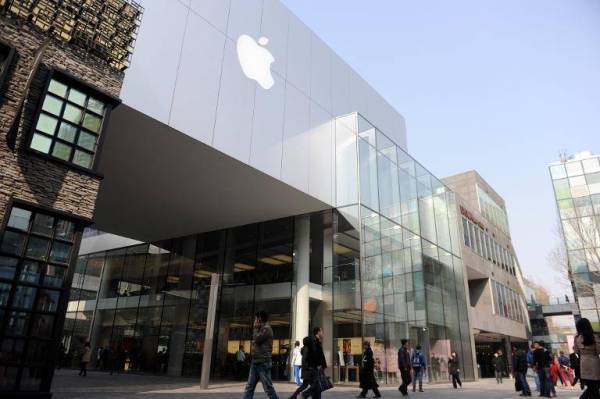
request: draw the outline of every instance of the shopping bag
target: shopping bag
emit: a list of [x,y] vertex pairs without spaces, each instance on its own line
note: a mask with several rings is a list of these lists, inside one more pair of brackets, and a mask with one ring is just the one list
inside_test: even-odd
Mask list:
[[324,369],[319,369],[317,373],[317,383],[321,392],[323,392],[332,388],[333,388],[333,385],[329,377],[326,376],[323,370]]

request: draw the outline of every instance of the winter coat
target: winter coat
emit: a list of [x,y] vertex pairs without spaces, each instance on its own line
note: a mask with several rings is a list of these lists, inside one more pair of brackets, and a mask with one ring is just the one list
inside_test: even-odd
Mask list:
[[451,375],[454,374],[458,373],[460,370],[460,368],[458,358],[450,358],[448,361],[448,370]]
[[583,345],[583,336],[578,335],[575,339],[575,347],[580,356],[580,375],[582,380],[600,380],[600,334],[595,333],[595,344],[587,346]]
[[398,366],[399,370],[410,370],[411,368],[410,354],[407,348],[401,347],[398,352]]
[[252,357],[252,361],[256,363],[266,363],[272,361],[272,351],[273,335],[273,331],[268,323],[259,328],[255,328],[253,335],[252,345],[251,352]]
[[493,359],[493,364],[495,371],[503,371],[505,370],[505,366],[504,357],[502,356],[498,356]]
[[513,358],[513,368],[515,372],[521,373],[525,373],[527,372],[528,366],[527,353],[521,350],[518,350],[515,354]]
[[295,366],[301,366],[302,364],[302,356],[300,347],[294,347],[292,354],[292,365]]
[[362,358],[360,372],[359,376],[360,382],[360,387],[367,390],[379,387],[374,375],[374,368],[375,364],[374,359],[373,352],[371,348],[367,348],[364,352]]

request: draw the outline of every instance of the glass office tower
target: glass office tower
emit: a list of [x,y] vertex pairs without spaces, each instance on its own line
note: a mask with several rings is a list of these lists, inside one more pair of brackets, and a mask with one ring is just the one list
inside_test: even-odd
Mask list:
[[566,249],[566,259],[562,260],[563,264],[568,270],[576,301],[580,309],[581,316],[589,319],[596,330],[600,329],[600,318],[599,314],[600,304],[600,156],[594,155],[588,152],[582,152],[561,160],[550,165],[550,171],[559,213],[563,238]]
[[[247,374],[247,363],[236,362],[235,352],[242,348],[249,353],[253,314],[262,308],[269,312],[275,335],[273,349],[274,379],[288,379],[284,374],[291,345],[313,326],[323,326],[326,334],[324,349],[334,380],[357,381],[363,340],[370,341],[375,355],[378,376],[381,382],[397,383],[397,355],[401,338],[410,338],[412,346],[422,345],[428,357],[429,380],[447,380],[447,361],[450,351],[456,351],[460,356],[464,377],[473,378],[472,354],[454,194],[405,152],[357,113],[335,119],[335,208],[326,211],[286,218],[81,256],[75,274],[64,334],[64,344],[75,363],[84,341],[90,340],[93,350],[109,348],[122,367],[131,370],[179,375],[199,375],[202,362],[210,279],[213,272],[220,276],[219,296],[213,349],[213,377],[243,379]],[[108,367],[100,360],[98,368]]]

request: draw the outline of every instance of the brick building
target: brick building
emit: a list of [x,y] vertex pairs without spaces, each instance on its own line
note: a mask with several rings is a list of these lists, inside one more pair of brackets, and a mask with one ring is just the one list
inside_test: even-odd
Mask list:
[[97,193],[102,176],[97,169],[105,128],[112,109],[117,105],[129,54],[122,46],[133,45],[142,10],[137,4],[125,0],[57,3],[0,0],[0,299],[0,391],[2,397],[20,397],[47,396],[58,349],[72,272],[83,228],[92,222]]

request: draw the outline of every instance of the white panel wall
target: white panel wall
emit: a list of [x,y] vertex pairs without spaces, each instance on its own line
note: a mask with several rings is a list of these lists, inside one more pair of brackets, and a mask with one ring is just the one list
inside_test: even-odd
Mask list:
[[[145,11],[131,67],[126,74],[122,95],[125,103],[178,130],[328,203],[333,203],[335,174],[333,154],[334,136],[331,119],[354,112],[359,112],[401,146],[405,146],[405,123],[403,118],[351,68],[278,0],[142,0]],[[261,35],[270,39],[267,47],[275,59],[272,68],[275,84],[268,92],[244,75],[237,59],[236,40],[243,33],[257,40]]]

